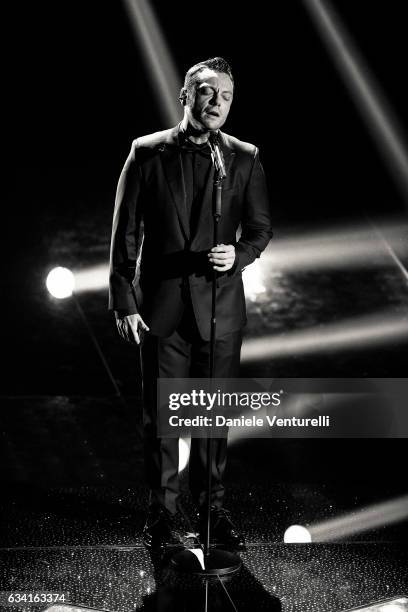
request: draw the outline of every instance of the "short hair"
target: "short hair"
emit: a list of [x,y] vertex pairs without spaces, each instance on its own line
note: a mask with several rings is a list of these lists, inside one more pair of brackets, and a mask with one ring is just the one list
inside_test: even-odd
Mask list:
[[234,80],[231,68],[228,62],[224,58],[220,57],[214,57],[198,63],[188,69],[185,76],[184,85],[184,89],[190,91],[196,75],[198,73],[206,68],[219,72],[226,73],[234,85]]

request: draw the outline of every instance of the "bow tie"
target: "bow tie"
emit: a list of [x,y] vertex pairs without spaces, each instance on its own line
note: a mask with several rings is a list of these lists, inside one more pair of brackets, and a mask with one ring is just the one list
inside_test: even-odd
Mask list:
[[195,144],[185,136],[182,138],[180,138],[180,148],[184,151],[201,154],[207,157],[211,157],[211,151],[208,143],[200,144]]

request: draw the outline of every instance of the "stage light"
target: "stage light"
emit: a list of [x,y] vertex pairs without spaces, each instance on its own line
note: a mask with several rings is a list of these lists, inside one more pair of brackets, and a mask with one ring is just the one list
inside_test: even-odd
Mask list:
[[[377,268],[396,264],[399,268],[401,263],[399,258],[405,258],[408,254],[408,226],[405,218],[394,222],[383,222],[377,227],[357,224],[341,227],[329,227],[321,228],[317,231],[287,235],[284,230],[278,232],[259,261],[261,275],[266,275],[267,271],[273,270],[275,274],[281,274],[285,272],[311,270],[315,272],[326,269],[330,270],[360,268]],[[253,264],[247,268],[250,272]]]
[[354,536],[364,532],[387,526],[408,519],[408,494],[401,497],[370,505],[362,508],[358,508],[353,511],[338,517],[334,517],[309,526],[309,529],[313,542],[324,542],[342,539],[350,536]]
[[135,38],[144,57],[147,70],[147,74],[151,81],[156,97],[160,104],[159,109],[166,127],[175,125],[181,120],[183,113],[179,100],[181,81],[174,64],[169,50],[151,5],[145,0],[123,0]]
[[405,597],[400,597],[381,601],[356,608],[350,609],[345,612],[408,612],[408,599]]
[[360,349],[392,342],[400,342],[408,337],[408,324],[405,314],[397,315],[392,312],[385,311],[374,315],[367,315],[334,323],[323,324],[303,330],[276,335],[271,335],[246,340],[242,348],[242,362],[262,361],[267,359],[289,357],[295,354],[297,355],[315,353],[322,353],[326,351]]
[[307,528],[303,526],[299,525],[293,525],[286,529],[284,536],[284,543],[310,543],[312,540],[311,535]]
[[380,88],[340,19],[328,1],[318,0],[303,0],[306,7],[315,25],[351,95],[377,146],[380,154],[394,176],[404,196],[408,197],[408,158],[406,146],[401,136],[403,131]]
[[49,272],[46,281],[46,286],[50,294],[57,299],[63,299],[72,296],[75,286],[75,279],[73,273],[69,269],[62,267],[56,267]]
[[89,291],[95,291],[104,289],[108,286],[109,272],[109,266],[105,264],[102,264],[74,272],[75,278],[75,291],[78,293]]
[[190,450],[191,442],[189,438],[179,438],[179,466],[178,470],[180,474],[184,470],[189,463]]
[[246,297],[252,300],[256,300],[258,296],[266,291],[266,289],[263,280],[263,274],[261,266],[259,260],[256,260],[244,271],[243,276],[243,281],[245,293]]
[[[266,291],[268,280],[280,275],[293,271],[298,272],[310,269],[314,271],[325,269],[348,269],[356,267],[377,267],[394,264],[401,268],[401,262],[395,252],[402,258],[408,257],[408,224],[402,219],[397,222],[381,223],[380,230],[366,225],[330,228],[326,227],[317,232],[300,233],[294,236],[286,237],[283,231],[277,235],[260,260],[256,260],[244,270],[243,280],[246,297],[253,300]],[[79,293],[104,289],[108,287],[109,267],[106,263],[72,272],[75,278],[75,293]]]

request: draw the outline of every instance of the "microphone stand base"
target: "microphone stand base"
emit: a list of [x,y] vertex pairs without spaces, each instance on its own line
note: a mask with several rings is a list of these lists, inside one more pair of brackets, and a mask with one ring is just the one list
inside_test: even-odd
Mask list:
[[238,555],[229,551],[218,549],[211,549],[208,555],[204,555],[204,569],[196,556],[190,550],[186,549],[175,554],[170,561],[172,568],[178,572],[186,574],[191,574],[204,577],[231,575],[239,571],[242,565],[242,561]]

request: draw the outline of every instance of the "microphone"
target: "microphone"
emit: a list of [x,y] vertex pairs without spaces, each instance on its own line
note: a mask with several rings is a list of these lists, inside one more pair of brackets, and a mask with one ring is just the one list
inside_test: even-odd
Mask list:
[[220,179],[226,179],[226,173],[224,159],[222,152],[219,145],[219,141],[218,132],[211,132],[209,138],[209,145],[211,150],[213,163],[215,167]]

